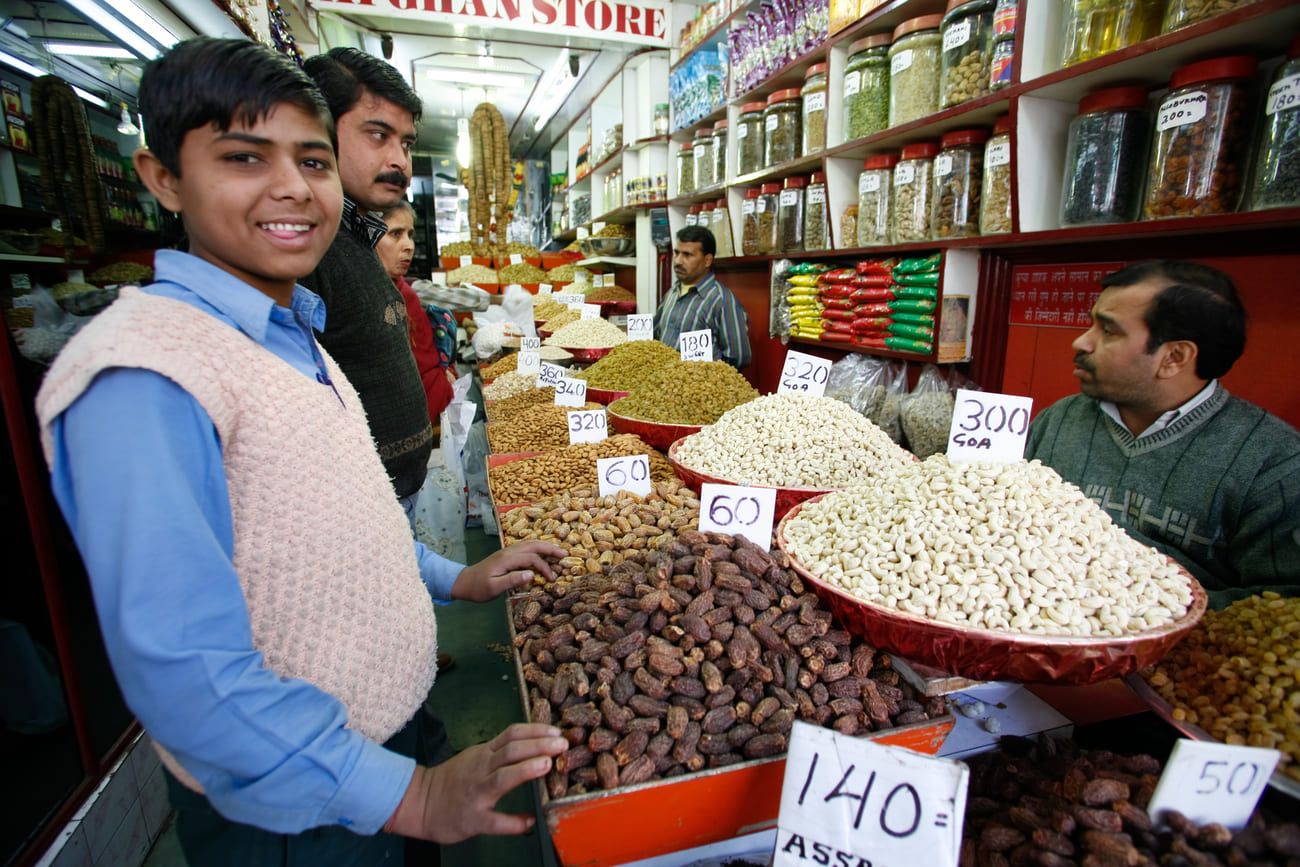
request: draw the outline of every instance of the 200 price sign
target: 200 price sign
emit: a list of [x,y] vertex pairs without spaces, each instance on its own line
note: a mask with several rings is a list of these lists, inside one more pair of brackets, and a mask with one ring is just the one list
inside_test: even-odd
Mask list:
[[555,406],[582,407],[586,402],[587,383],[582,380],[573,379],[563,375],[555,382]]
[[963,763],[925,756],[909,750],[845,736],[832,730],[796,721],[792,730],[781,797],[774,865],[780,867],[835,864],[850,867],[909,867],[913,865],[958,865],[969,770]]
[[792,350],[787,353],[786,361],[777,388],[777,393],[804,394],[815,396],[822,396],[828,383],[831,367],[831,361]]
[[743,536],[766,551],[770,549],[775,507],[776,488],[735,486],[711,483],[701,485],[701,510],[699,528],[706,532],[716,532]]
[[1246,826],[1280,758],[1277,750],[1182,739],[1177,742],[1148,805],[1148,814],[1157,818],[1166,810],[1176,810],[1198,824],[1217,822],[1234,829]]
[[648,456],[644,455],[633,455],[609,458],[597,459],[597,470],[599,495],[603,497],[625,490],[642,497],[649,495],[651,491],[651,485]]
[[569,438],[570,444],[601,442],[607,438],[607,422],[606,411],[602,410],[585,410],[567,413]]
[[627,335],[629,341],[644,340],[652,340],[654,336],[653,314],[630,314],[627,318]]
[[1032,399],[1028,397],[958,389],[949,435],[947,455],[951,461],[975,461],[1001,463],[1017,462],[1023,458],[1032,407]]
[[678,341],[680,356],[683,361],[713,361],[713,339],[712,332],[708,329],[684,332],[680,335]]

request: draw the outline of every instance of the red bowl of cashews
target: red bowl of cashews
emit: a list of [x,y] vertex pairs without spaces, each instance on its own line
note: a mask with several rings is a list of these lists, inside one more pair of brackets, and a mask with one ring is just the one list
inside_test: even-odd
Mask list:
[[[685,436],[672,443],[668,450],[667,455],[679,478],[689,487],[698,494],[703,483],[712,483],[730,485],[744,485],[745,483],[714,476],[692,468],[683,463],[677,455]],[[776,491],[774,514],[774,520],[780,521],[784,516],[801,503],[830,492],[826,489],[821,489],[790,487],[775,487]],[[765,485],[751,485],[758,488],[774,487]]]

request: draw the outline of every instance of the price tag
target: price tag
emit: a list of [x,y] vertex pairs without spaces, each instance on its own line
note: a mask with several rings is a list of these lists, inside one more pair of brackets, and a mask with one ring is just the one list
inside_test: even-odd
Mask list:
[[934,165],[934,173],[936,178],[942,178],[952,173],[953,165],[953,161],[951,155],[947,154],[941,154],[936,159]]
[[607,417],[604,409],[567,412],[569,439],[570,444],[601,442],[607,438]]
[[826,191],[824,187],[820,186],[812,186],[807,189],[806,198],[809,205],[823,204],[826,200]]
[[747,138],[749,130],[746,125],[743,124],[738,127],[737,134],[737,138],[740,139]]
[[13,273],[11,276],[11,288],[18,290],[29,290],[32,286],[30,276],[25,273]]
[[521,264],[523,261],[522,255],[518,254],[510,254],[509,258],[510,264],[515,265]]
[[1300,107],[1300,73],[1282,78],[1269,88],[1266,106],[1266,115],[1270,116],[1279,112]]
[[776,129],[780,120],[777,115],[773,114],[765,117],[764,125],[766,131],[770,132]]
[[540,296],[551,296],[553,293],[553,286],[549,283],[539,283],[538,294]]
[[1193,91],[1171,99],[1166,99],[1160,108],[1157,121],[1157,130],[1161,132],[1180,126],[1198,122],[1204,119],[1207,111],[1208,99],[1206,91]]
[[593,288],[604,288],[606,284],[606,275],[600,274],[592,276],[592,284]]
[[685,332],[679,336],[678,345],[680,356],[683,361],[713,361],[713,342],[711,330],[701,330]]
[[895,185],[907,185],[913,183],[915,176],[915,165],[910,162],[901,162],[896,165],[894,172],[894,181]]
[[627,318],[627,333],[629,341],[646,340],[652,340],[654,336],[653,314],[630,314]]
[[755,207],[756,199],[745,199],[742,204],[742,215],[747,216],[752,215],[755,211]]
[[880,190],[881,183],[881,178],[879,173],[875,171],[870,171],[861,173],[859,179],[859,193],[874,193]]
[[989,147],[985,166],[994,167],[1010,164],[1011,149],[1009,140],[993,144]]
[[796,351],[788,351],[776,393],[805,394],[815,396],[823,396],[828,381],[832,362],[827,360]]
[[809,862],[880,867],[903,867],[920,864],[947,867],[958,864],[970,770],[960,762],[926,756],[903,748],[886,746],[797,721],[791,732],[779,811],[774,867],[806,867]]
[[952,461],[976,461],[998,463],[1010,463],[1022,460],[1032,407],[1032,398],[1021,396],[958,389],[950,430],[947,456]]
[[584,320],[591,319],[599,319],[601,311],[600,304],[584,303],[579,306],[580,318]]
[[85,277],[83,269],[70,269],[68,272],[68,281],[70,282],[85,283]]
[[594,222],[591,226],[591,232],[593,235],[597,235],[605,228],[606,224],[605,222]]
[[797,205],[800,197],[800,191],[797,189],[782,190],[779,196],[779,205],[782,207],[788,207]]
[[520,351],[517,361],[517,372],[524,375],[533,374],[538,374],[540,371],[541,361],[539,351],[535,349],[524,349]]
[[589,238],[590,234],[586,227],[577,227],[575,231],[577,240],[584,240]]
[[651,491],[651,483],[648,458],[645,454],[619,457],[597,459],[597,466],[599,493],[601,497],[612,495],[625,490],[642,497],[648,496]]
[[852,71],[845,74],[844,80],[843,95],[847,97],[855,95],[860,92],[861,86],[861,79],[860,72],[856,71]]
[[692,149],[692,154],[695,160],[699,160],[704,159],[706,151],[706,146],[702,144],[699,145],[695,145]]
[[826,101],[826,95],[825,91],[818,91],[805,96],[803,108],[805,112],[810,112],[821,111],[825,109]]
[[583,380],[575,379],[566,376],[560,376],[555,385],[555,405],[559,406],[582,407],[586,402],[587,383]]
[[1175,746],[1148,806],[1148,813],[1158,821],[1165,810],[1176,810],[1197,824],[1218,822],[1234,830],[1246,825],[1280,758],[1277,750],[1180,739]]
[[540,366],[536,383],[536,387],[555,387],[557,383],[560,379],[565,377],[566,372],[563,367],[543,361]]
[[568,305],[580,304],[585,303],[585,295],[578,293],[557,293],[553,295],[553,301],[561,304]]
[[971,32],[971,23],[968,19],[951,25],[944,30],[942,40],[942,50],[946,52],[964,45],[970,40]]
[[459,257],[459,263],[460,267],[465,267],[469,266],[473,264],[472,256],[468,255],[463,255]]
[[896,75],[909,69],[913,62],[913,49],[905,49],[897,53],[890,61],[891,67],[891,75]]
[[710,531],[743,536],[765,550],[770,550],[774,514],[776,489],[705,483],[701,486],[701,506],[699,526],[701,531]]
[[522,350],[540,350],[541,344],[541,337],[521,337],[520,348]]

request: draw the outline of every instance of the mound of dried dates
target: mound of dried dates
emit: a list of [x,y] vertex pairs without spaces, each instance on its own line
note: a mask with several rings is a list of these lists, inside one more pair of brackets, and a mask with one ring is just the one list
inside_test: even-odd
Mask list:
[[603,572],[578,579],[562,594],[539,589],[512,599],[512,617],[528,690],[530,720],[559,725],[572,747],[557,759],[545,782],[551,798],[625,786],[785,753],[792,723],[798,718],[852,735],[923,721],[946,713],[943,698],[922,701],[891,667],[889,657],[833,626],[831,614],[793,571],[783,552],[766,552],[741,537],[685,530],[666,548],[648,553],[644,563],[626,561]]

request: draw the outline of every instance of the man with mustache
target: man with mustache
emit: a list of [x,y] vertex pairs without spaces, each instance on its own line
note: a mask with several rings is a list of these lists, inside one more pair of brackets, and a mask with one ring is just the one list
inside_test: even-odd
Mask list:
[[654,329],[657,339],[676,349],[681,333],[697,330],[708,330],[712,333],[716,358],[742,370],[751,362],[751,351],[747,330],[747,314],[735,295],[719,282],[711,271],[717,243],[710,230],[704,227],[686,226],[677,233],[673,259],[673,267],[676,281],[654,316]]
[[1126,532],[1173,555],[1198,578],[1218,605],[1267,589],[1293,591],[1300,582],[1300,432],[1275,416],[1229,393],[1219,382],[1244,350],[1246,314],[1230,277],[1215,269],[1190,262],[1162,260],[1137,263],[1107,276],[1092,315],[1092,327],[1074,341],[1074,370],[1082,393],[1063,399],[1039,414],[1031,428],[1025,458],[1042,460],[1097,501]]

